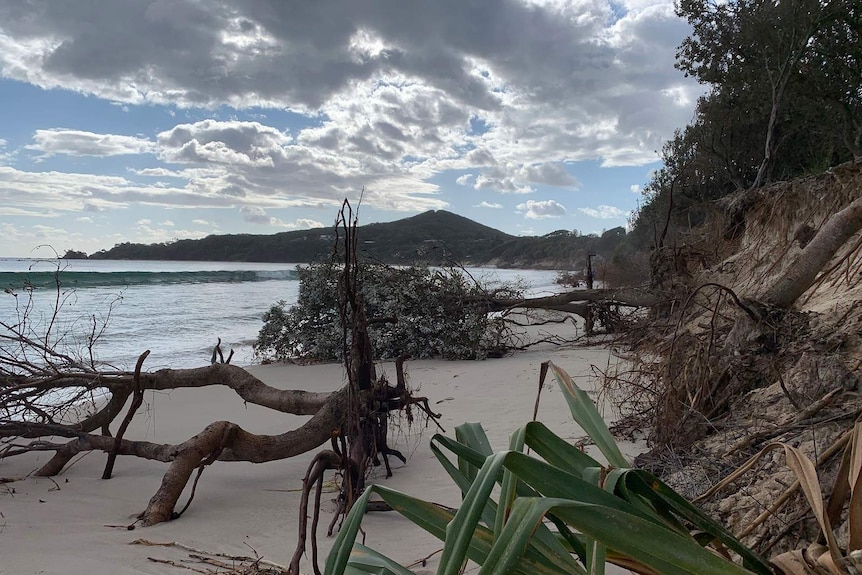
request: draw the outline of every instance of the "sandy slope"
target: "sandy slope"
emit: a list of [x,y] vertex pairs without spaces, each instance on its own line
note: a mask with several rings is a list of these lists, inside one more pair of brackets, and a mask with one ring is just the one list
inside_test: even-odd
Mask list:
[[[313,454],[266,464],[219,462],[205,470],[192,506],[180,520],[134,531],[115,527],[131,523],[158,487],[166,464],[125,457],[118,461],[112,481],[100,480],[105,454],[88,453],[55,479],[25,477],[50,457],[47,453],[0,460],[0,478],[24,477],[0,488],[0,574],[88,574],[191,573],[184,569],[150,561],[147,557],[180,560],[188,556],[180,550],[127,545],[134,540],[177,541],[206,551],[245,555],[259,554],[272,561],[287,565],[295,547],[300,480]],[[530,418],[536,393],[540,361],[551,359],[577,377],[580,384],[589,389],[592,363],[605,369],[610,358],[607,349],[556,349],[522,352],[513,357],[475,362],[416,361],[408,364],[409,382],[443,414],[442,423],[448,432],[464,421],[482,421],[495,448],[505,448],[510,432]],[[282,414],[253,405],[245,405],[230,389],[210,388],[147,395],[146,403],[127,434],[127,438],[177,443],[200,431],[213,420],[228,419],[255,433],[279,433],[299,425],[306,418]],[[433,430],[416,427],[391,434],[395,446],[411,456],[403,468],[396,460],[395,477],[385,480],[380,473],[375,480],[440,503],[457,504],[459,494],[427,448]],[[366,543],[403,563],[410,563],[441,547],[440,543],[396,514],[377,514],[365,517]],[[342,386],[342,371],[339,365],[311,366],[256,366],[248,369],[268,383],[279,387],[326,391]],[[572,423],[561,393],[553,387],[543,395],[539,418],[565,437],[579,437],[582,432]],[[321,551],[324,556],[332,541],[322,538]],[[394,366],[385,364],[384,368],[394,380]],[[325,511],[334,508],[330,501],[324,501]],[[330,517],[326,513],[320,522],[328,524]]]

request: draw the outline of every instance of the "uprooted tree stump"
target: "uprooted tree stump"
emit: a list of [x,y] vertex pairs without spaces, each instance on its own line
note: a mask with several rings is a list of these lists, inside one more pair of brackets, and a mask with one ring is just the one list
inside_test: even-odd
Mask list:
[[[329,528],[330,534],[364,489],[369,468],[382,462],[390,476],[389,456],[405,461],[405,457],[386,443],[390,413],[406,409],[409,422],[414,408],[437,422],[425,398],[412,396],[404,381],[404,356],[397,361],[397,383],[391,386],[375,369],[367,328],[368,322],[357,285],[358,272],[356,222],[349,204],[345,202],[337,223],[343,233],[341,254],[344,265],[339,285],[344,357],[348,383],[330,394],[272,388],[224,358],[217,344],[211,366],[191,369],[166,369],[145,373],[141,368],[149,352],[142,353],[134,373],[98,370],[93,363],[81,362],[50,347],[48,336],[38,340],[29,336],[26,324],[3,324],[3,339],[14,344],[0,348],[0,458],[36,451],[54,451],[55,455],[35,473],[41,476],[58,475],[77,453],[98,450],[111,454],[103,476],[109,479],[116,456],[133,456],[169,463],[160,486],[138,518],[143,527],[178,518],[192,501],[197,481],[206,467],[222,461],[268,462],[303,454],[328,444],[312,461],[303,484],[299,542],[290,570],[297,574],[307,538],[307,510],[310,496],[317,485],[311,533],[314,568],[318,572],[316,538],[323,473],[332,469],[342,477],[337,511]],[[213,421],[198,434],[179,444],[160,444],[123,437],[145,391],[203,387],[221,384],[234,390],[244,401],[286,413],[312,416],[303,426],[277,435],[256,435],[229,421]],[[103,391],[111,397],[93,414],[79,418],[74,406],[77,401]],[[131,396],[133,401],[114,438],[109,430]],[[179,497],[196,472],[189,501],[178,511]],[[57,404],[56,392],[66,393],[66,401]],[[37,440],[22,445],[20,439]]]
[[[337,222],[343,270],[338,284],[343,358],[348,382],[340,390],[327,393],[275,389],[224,358],[220,345],[216,345],[211,366],[143,372],[144,352],[134,373],[98,369],[94,362],[81,361],[60,352],[49,344],[51,337],[34,338],[24,325],[1,324],[4,340],[13,343],[0,349],[0,458],[36,451],[54,451],[54,455],[36,474],[48,477],[60,473],[79,452],[98,450],[117,456],[135,456],[169,464],[159,487],[140,515],[140,525],[149,526],[178,518],[192,501],[196,484],[207,466],[227,461],[268,462],[292,457],[326,446],[311,461],[303,482],[299,520],[300,534],[290,571],[296,573],[310,536],[313,563],[317,572],[317,534],[322,483],[325,472],[334,471],[341,478],[336,511],[327,531],[331,534],[363,490],[370,467],[382,463],[391,474],[388,457],[405,458],[386,443],[390,413],[404,410],[410,422],[414,408],[436,422],[426,399],[412,396],[404,381],[404,356],[396,363],[397,379],[394,386],[377,374],[367,327],[380,318],[366,318],[365,306],[358,288],[357,223],[346,201]],[[109,429],[129,401],[138,402],[143,392],[206,387],[220,384],[234,390],[244,401],[286,413],[312,416],[304,425],[277,435],[256,435],[229,421],[214,421],[196,435],[179,444],[163,444],[127,439],[123,433],[135,411],[134,405],[114,438]],[[622,290],[577,290],[556,296],[511,300],[490,294],[479,301],[488,312],[527,309],[555,310],[588,317],[591,305],[637,308],[655,306],[663,301],[650,291],[630,289]],[[74,403],[105,391],[110,398],[93,414],[77,418]],[[190,481],[194,481],[189,501],[179,509],[179,498]],[[68,399],[60,406],[47,399],[58,392],[67,393]],[[23,439],[37,440],[24,445],[19,441]],[[110,476],[111,466],[106,466],[105,477]]]

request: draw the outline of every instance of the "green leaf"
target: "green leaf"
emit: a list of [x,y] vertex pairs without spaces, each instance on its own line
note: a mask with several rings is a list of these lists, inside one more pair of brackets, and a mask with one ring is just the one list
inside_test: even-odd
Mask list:
[[549,361],[547,365],[560,385],[573,417],[590,437],[608,461],[611,466],[621,468],[630,467],[630,464],[621,452],[594,403],[587,394],[576,385],[573,380],[565,371]]
[[[472,485],[472,481],[444,455],[438,446],[432,441],[430,445],[431,451],[458,486],[462,493],[462,499],[466,494]],[[491,527],[495,522],[497,513],[497,506],[493,500],[489,499],[482,514],[482,520],[487,526]]]
[[[547,510],[541,507],[540,512],[536,512],[536,507],[553,500],[546,498],[536,497],[532,498],[518,498],[513,504],[509,520],[503,530],[499,533],[494,545],[485,562],[480,570],[478,575],[505,575],[518,563],[521,557],[532,542],[533,533],[542,525],[542,519]],[[564,573],[575,573],[581,575],[586,575],[586,570],[577,563],[572,562],[572,566]]]
[[[535,534],[534,548],[537,554],[545,557],[553,564],[567,571],[577,571],[579,566],[553,532],[545,525],[540,525]],[[474,460],[479,457],[478,453],[461,444],[441,435],[436,442],[432,439],[431,450],[465,495],[472,483],[442,452],[436,443],[457,449],[463,449],[470,459]],[[482,514],[482,520],[487,526],[495,525],[499,507],[490,497]],[[537,492],[525,485],[516,481],[512,481],[516,494],[523,496],[538,496]],[[522,445],[521,433],[517,432],[513,435],[512,446],[519,449]],[[509,488],[505,486],[501,493],[506,493]],[[576,548],[581,550],[583,555],[583,545]],[[494,533],[498,533],[500,529],[495,527]]]
[[[548,508],[574,528],[597,540],[608,547],[658,571],[664,575],[751,575],[752,572],[722,558],[703,548],[695,541],[654,522],[618,510],[597,505],[557,499],[554,504],[544,503],[539,508]],[[506,544],[501,535],[499,545]],[[554,501],[549,498],[543,501]]]
[[[681,496],[659,479],[650,473],[643,470],[634,469],[627,472],[625,480],[626,486],[631,490],[638,490],[642,496],[659,499],[670,508],[673,512],[694,525],[699,529],[712,534],[726,546],[740,555],[748,568],[763,575],[769,575],[773,572],[767,561],[752,551],[732,535],[728,530],[686,499]],[[633,487],[635,482],[639,483],[641,487]]]
[[[495,534],[500,533],[506,520],[510,507],[516,496],[517,478],[510,470],[504,469],[501,489],[494,527]],[[510,451],[522,451],[524,446],[526,428],[522,427],[513,433],[510,439]]]
[[472,459],[462,458],[459,454],[458,463],[459,467],[462,471],[471,481],[475,479],[476,475],[484,462],[484,458],[492,454],[493,452],[487,437],[480,423],[465,423],[455,428],[456,440],[477,452],[483,456],[483,461],[478,463]]
[[561,498],[604,506],[641,517],[646,520],[661,524],[660,520],[644,512],[625,501],[602,489],[545,462],[517,452],[509,452],[506,456],[505,465],[517,475],[520,480],[528,484],[544,496],[549,497]]
[[569,443],[555,434],[541,422],[531,422],[526,425],[525,444],[549,463],[563,469],[581,478],[584,469],[592,467],[599,467],[601,464],[583,451]]
[[576,554],[583,564],[586,564],[586,547],[577,534],[573,533],[563,521],[551,513],[546,516],[555,526],[557,530],[556,536],[559,542],[569,545],[568,551]]
[[355,502],[345,519],[325,563],[324,575],[340,575],[344,572],[350,556],[351,549],[355,540],[372,491],[369,487]]
[[505,453],[489,455],[485,463],[478,472],[469,491],[463,500],[462,505],[446,529],[446,537],[438,571],[439,575],[458,575],[466,558],[465,554],[482,511],[501,472]]
[[378,552],[359,543],[355,543],[352,549],[348,563],[344,572],[344,575],[415,575],[415,573],[386,557]]
[[[404,494],[375,484],[371,488],[396,511],[403,515],[414,523],[444,542],[447,534],[447,525],[455,518],[455,512]],[[514,572],[520,575],[557,575],[571,570],[574,561],[564,549],[560,547],[563,557],[558,557],[554,553],[545,551],[546,547],[539,541],[527,550]],[[492,531],[481,525],[477,525],[466,553],[467,558],[479,564],[484,564],[493,544],[494,537]]]

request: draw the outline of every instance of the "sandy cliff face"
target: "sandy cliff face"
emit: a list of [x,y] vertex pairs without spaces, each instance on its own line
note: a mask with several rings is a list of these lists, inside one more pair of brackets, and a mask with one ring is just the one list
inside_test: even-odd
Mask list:
[[[654,450],[640,462],[665,476],[682,492],[692,497],[708,489],[774,440],[790,443],[819,462],[818,471],[828,497],[843,451],[830,452],[862,413],[859,387],[862,344],[862,161],[838,166],[822,174],[736,194],[723,202],[716,217],[686,238],[678,238],[671,264],[675,296],[660,335],[641,345],[645,373],[638,382],[659,398],[650,405]],[[801,494],[797,492],[770,514],[761,515],[775,504],[795,479],[778,450],[762,459],[752,470],[702,503],[739,533],[748,532],[747,540],[767,555],[817,539],[817,528]],[[782,299],[775,294],[790,285],[789,296]],[[649,403],[643,394],[637,400]]]

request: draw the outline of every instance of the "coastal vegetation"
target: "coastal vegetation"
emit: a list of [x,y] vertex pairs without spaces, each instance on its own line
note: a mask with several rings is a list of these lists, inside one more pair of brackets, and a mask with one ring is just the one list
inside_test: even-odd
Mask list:
[[[662,150],[662,168],[656,171],[644,189],[644,202],[634,221],[634,243],[663,249],[694,229],[715,212],[717,201],[742,190],[823,172],[862,155],[862,92],[859,88],[862,71],[862,10],[856,0],[796,0],[778,3],[750,0],[717,3],[706,0],[685,0],[677,4],[677,13],[688,21],[693,31],[678,49],[677,68],[708,87],[707,93],[698,100],[693,122],[678,130]],[[736,203],[727,233],[741,233],[746,203]]]
[[[445,541],[441,573],[458,573],[467,558],[482,565],[482,572],[601,572],[606,559],[642,573],[855,573],[862,544],[859,369],[862,364],[862,128],[862,8],[851,0],[716,3],[684,0],[677,7],[696,32],[680,48],[679,68],[710,85],[690,126],[680,130],[663,150],[664,166],[653,175],[630,235],[615,229],[595,238],[563,231],[522,241],[487,228],[463,235],[465,221],[443,211],[359,228],[347,207],[335,228],[282,234],[265,247],[252,235],[148,246],[121,245],[96,257],[243,259],[302,262],[330,257],[337,238],[344,242],[336,263],[307,267],[298,309],[272,308],[258,349],[272,357],[341,358],[349,381],[341,390],[326,394],[274,389],[227,362],[190,370],[143,371],[144,352],[134,373],[107,371],[90,360],[65,355],[49,321],[46,336],[27,320],[3,324],[0,351],[2,457],[37,451],[55,452],[37,474],[54,476],[82,451],[97,450],[167,462],[164,480],[139,520],[144,526],[179,518],[178,500],[193,475],[222,460],[269,461],[316,450],[301,490],[300,537],[290,570],[296,573],[310,535],[313,560],[324,473],[336,470],[342,479],[330,531],[345,516],[339,544],[328,563],[327,572],[409,573],[406,569],[352,541],[371,491]],[[608,464],[596,461],[534,422],[515,432],[509,451],[493,454],[476,426],[462,426],[454,439],[434,436],[434,451],[465,497],[459,510],[451,510],[377,486],[365,491],[368,468],[402,456],[387,443],[388,418],[394,411],[416,409],[433,422],[435,415],[424,398],[411,396],[402,371],[407,354],[476,357],[489,328],[487,312],[542,308],[589,318],[597,306],[638,309],[637,323],[612,344],[631,361],[623,371],[604,374],[604,392],[626,416],[614,426],[617,433],[646,434],[651,450],[631,462],[620,455],[606,430],[595,422],[591,399],[577,391],[563,371],[548,365],[573,405],[574,416],[603,451]],[[113,437],[109,428],[130,399],[139,400],[143,391],[226,385],[247,401],[289,413],[312,415],[304,426],[275,436],[256,435],[220,420],[177,446],[123,438],[135,402]],[[420,268],[397,270],[365,264],[368,259],[404,264],[419,256],[431,263],[452,262],[581,266],[590,253],[605,253],[605,261],[637,262],[650,270],[647,286],[575,291],[526,301],[518,293],[477,293],[465,278]],[[377,376],[375,361],[382,355],[399,358],[396,384]],[[74,402],[100,392],[110,397],[94,412],[79,418]],[[412,314],[416,306],[451,328],[441,334]],[[417,232],[425,223],[443,221],[448,232]],[[435,343],[425,349],[410,338],[417,332]],[[451,329],[463,317],[470,319],[466,332]],[[390,294],[376,280],[406,288]],[[719,523],[686,501],[696,499]],[[542,459],[527,457],[525,447],[533,449]]]
[[[478,359],[494,353],[504,353],[516,344],[504,317],[489,315],[488,297],[522,298],[517,286],[484,286],[460,269],[452,267],[434,269],[424,266],[394,267],[377,263],[365,263],[360,268],[356,279],[368,317],[368,327],[374,358],[393,359],[406,354],[413,358]],[[340,361],[343,356],[343,336],[338,313],[340,267],[331,262],[298,268],[300,287],[296,303],[289,306],[284,302],[277,302],[264,316],[264,323],[255,345],[257,355],[267,361]]]
[[[544,269],[582,269],[590,252],[610,261],[617,255],[626,237],[625,228],[618,227],[595,234],[583,235],[574,230],[559,230],[540,237],[520,237],[507,234],[444,210],[436,210],[392,222],[362,225],[359,229],[359,255],[365,261],[404,265],[422,262],[431,265],[462,265]],[[337,233],[334,226],[266,235],[239,234],[210,236],[195,240],[188,239],[156,244],[121,243],[108,250],[99,251],[88,257],[97,259],[285,262],[290,263],[323,263],[329,260],[336,242]]]

